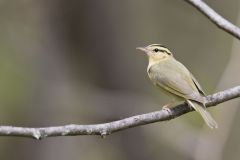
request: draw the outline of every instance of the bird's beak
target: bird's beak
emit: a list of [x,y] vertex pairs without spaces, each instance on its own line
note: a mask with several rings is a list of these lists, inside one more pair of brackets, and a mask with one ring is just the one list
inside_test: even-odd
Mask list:
[[138,47],[135,49],[140,50],[144,52],[147,53],[148,50],[144,47]]

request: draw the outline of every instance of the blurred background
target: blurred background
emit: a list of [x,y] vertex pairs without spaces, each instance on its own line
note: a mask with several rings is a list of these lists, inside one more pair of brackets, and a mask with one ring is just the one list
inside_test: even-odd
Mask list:
[[[170,100],[152,85],[146,74],[147,57],[134,48],[154,43],[164,44],[173,52],[176,58],[188,67],[208,94],[235,86],[240,83],[239,71],[240,67],[239,41],[234,38],[214,25],[194,8],[182,0],[100,0],[80,0],[76,1],[58,0],[44,1],[30,0],[0,0],[0,124],[30,127],[43,127],[76,123],[77,124],[88,124],[109,122],[130,116],[158,110]],[[225,159],[238,160],[240,147],[239,139],[240,129],[239,100],[233,100],[209,109],[213,116],[219,124],[219,130],[211,130],[205,126],[199,115],[195,113],[190,113],[170,121],[138,127],[115,133],[102,140],[99,136],[86,136],[49,138],[39,141],[25,138],[7,137],[0,137],[0,159],[19,159],[32,160],[53,159],[62,160],[69,159],[98,160],[133,160],[158,159],[221,160]],[[240,26],[240,5],[238,0],[225,1],[205,0],[209,5],[230,21]]]

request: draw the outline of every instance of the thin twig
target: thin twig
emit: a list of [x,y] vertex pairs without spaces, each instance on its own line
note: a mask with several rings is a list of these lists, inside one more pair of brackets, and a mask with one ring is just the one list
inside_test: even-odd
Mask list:
[[[78,125],[74,124],[62,126],[49,127],[41,128],[28,128],[22,127],[4,126],[0,126],[0,136],[10,136],[27,137],[37,139],[42,139],[47,137],[64,136],[88,135],[100,135],[104,137],[112,133],[123,130],[129,128],[156,122],[169,120],[180,116],[186,113],[193,111],[192,109],[185,104],[181,104],[172,108],[168,111],[164,110],[138,115],[112,122],[100,124],[84,125]],[[207,96],[207,107],[214,106],[218,104],[235,98],[240,97],[240,86],[238,86],[233,88]]]
[[209,19],[220,28],[224,30],[233,36],[240,40],[240,28],[236,26],[227,20],[225,19],[210,7],[204,2],[201,0],[184,0],[193,6],[206,16]]

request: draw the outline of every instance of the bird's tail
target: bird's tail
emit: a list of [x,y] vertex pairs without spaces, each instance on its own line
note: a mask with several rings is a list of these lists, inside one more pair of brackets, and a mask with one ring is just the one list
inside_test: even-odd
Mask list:
[[199,113],[200,113],[200,114],[206,123],[211,129],[218,128],[218,124],[217,123],[212,117],[209,112],[207,112],[205,108],[203,108],[205,107],[201,105],[196,102],[189,100],[187,100],[187,103],[192,107]]

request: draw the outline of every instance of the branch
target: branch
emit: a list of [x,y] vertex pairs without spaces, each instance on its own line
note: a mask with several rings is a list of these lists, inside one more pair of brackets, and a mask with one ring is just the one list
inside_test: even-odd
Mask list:
[[[107,123],[100,124],[84,125],[78,125],[74,124],[62,126],[49,127],[41,128],[28,128],[22,127],[4,126],[0,126],[0,136],[11,136],[26,137],[33,138],[39,140],[47,137],[64,136],[88,135],[100,135],[104,137],[112,133],[130,128],[148,124],[151,123],[173,119],[182,115],[189,112],[193,111],[193,109],[187,106],[188,105],[184,103],[171,108],[169,111],[163,110],[134,116],[120,120]],[[209,107],[214,106],[218,104],[235,98],[240,97],[240,86],[238,86],[233,88],[207,96],[207,101],[206,106]]]
[[225,19],[220,15],[216,12],[204,2],[201,0],[184,0],[193,6],[197,9],[202,13],[210,20],[221,29],[225,30],[227,32],[233,36],[240,40],[240,28],[239,28],[227,20]]

